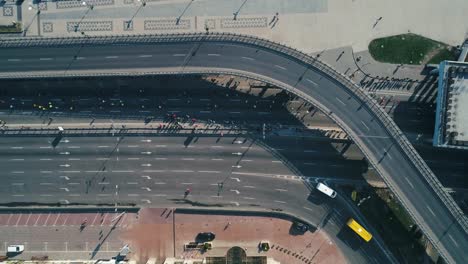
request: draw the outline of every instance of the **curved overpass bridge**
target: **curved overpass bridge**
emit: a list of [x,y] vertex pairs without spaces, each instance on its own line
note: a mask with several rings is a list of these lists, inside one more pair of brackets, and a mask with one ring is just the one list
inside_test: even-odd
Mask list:
[[399,129],[386,113],[368,96],[349,80],[321,62],[299,51],[268,41],[252,37],[230,34],[184,34],[180,35],[169,35],[90,37],[46,39],[3,39],[0,43],[0,78],[117,75],[221,73],[248,77],[272,84],[298,95],[318,107],[346,131],[360,148],[370,162],[394,192],[421,229],[436,247],[443,258],[449,263],[461,263],[468,258],[467,220],[452,198],[442,190],[442,186]]

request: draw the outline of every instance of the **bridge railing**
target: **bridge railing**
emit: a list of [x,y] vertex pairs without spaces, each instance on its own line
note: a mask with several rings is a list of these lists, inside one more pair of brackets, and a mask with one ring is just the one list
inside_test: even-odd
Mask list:
[[[381,108],[377,102],[373,99],[348,77],[335,71],[332,67],[323,62],[296,49],[277,43],[268,40],[250,36],[227,33],[183,33],[179,34],[145,35],[84,36],[76,37],[39,38],[35,37],[14,38],[0,39],[0,48],[15,47],[50,46],[91,45],[123,45],[131,43],[147,43],[202,42],[206,41],[215,42],[228,42],[253,46],[274,51],[306,64],[324,73],[333,79],[337,81],[344,87],[349,90],[370,110],[377,116],[379,121],[386,127],[388,133],[412,162],[416,169],[418,170],[450,212],[463,229],[468,233],[468,220],[450,195],[444,191],[442,185],[405,136],[388,114]],[[413,217],[415,221],[423,227],[405,202],[401,201],[408,211]],[[397,192],[397,190],[384,176],[384,179],[393,191]],[[433,241],[434,246],[438,247],[437,242]],[[373,162],[374,167],[377,168],[376,164]]]

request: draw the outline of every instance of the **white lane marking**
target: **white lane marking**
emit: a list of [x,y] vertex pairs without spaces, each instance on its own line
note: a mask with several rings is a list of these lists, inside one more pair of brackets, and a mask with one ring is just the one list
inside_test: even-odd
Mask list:
[[146,164],[141,164],[141,166],[146,167],[150,167],[153,165],[148,163]]
[[108,148],[110,146],[100,145],[102,146],[98,146],[98,148]]
[[209,146],[212,148],[224,148],[224,146]]
[[194,183],[187,183],[186,184],[185,182],[180,184],[184,185],[192,185]]
[[9,62],[16,62],[21,61],[21,59],[8,59]]
[[457,243],[453,237],[449,234],[448,237],[449,235],[449,237],[456,246],[459,247],[458,243]]
[[387,156],[391,159],[393,159],[391,155],[389,155],[391,154],[387,152]]
[[110,184],[110,182],[98,182],[98,185],[106,185]]
[[139,183],[137,182],[127,182],[128,185],[136,185]]
[[23,149],[25,147],[11,147],[11,149]]
[[15,194],[11,196],[15,197],[24,197],[24,195],[20,194]]
[[318,86],[316,85],[318,84],[313,81],[307,78],[306,80],[316,86]]
[[51,197],[54,195],[48,194],[42,194],[39,196],[44,197]]
[[239,194],[241,193],[237,190],[232,189],[229,191],[234,192],[237,194]]
[[238,178],[234,177],[229,177],[233,180],[237,180],[235,181],[240,182],[242,181]]
[[163,185],[167,183],[164,182],[154,182],[155,185]]
[[241,205],[237,202],[231,201],[230,203],[235,205],[237,206]]
[[222,196],[213,195],[210,197],[215,198],[222,198]]
[[92,170],[90,171],[84,171],[87,173],[97,173],[101,171],[96,170]]
[[275,65],[275,67],[280,68],[278,69],[286,70],[286,68],[279,65]]
[[242,186],[245,188],[257,188],[254,186]]
[[436,216],[433,210],[428,206],[425,207],[430,211],[430,213],[434,216]]
[[128,160],[139,160],[141,158],[128,158]]
[[369,131],[370,130],[368,126],[362,121],[360,122],[362,123],[364,127],[367,127],[365,128]]
[[220,173],[220,171],[197,171],[200,173]]
[[72,182],[68,183],[68,185],[80,185],[80,183],[76,182]]
[[111,196],[111,194],[98,194],[98,196]]
[[109,160],[109,158],[98,158],[95,160]]
[[79,173],[82,171],[60,171],[58,172],[67,173]]
[[252,162],[254,160],[242,159],[244,160],[240,160],[243,162]]
[[24,161],[24,159],[10,159],[10,161]]
[[283,163],[281,161],[273,160],[272,163]]
[[167,158],[155,158],[155,160],[167,160]]
[[411,187],[412,188],[414,189],[414,186],[413,185],[406,176],[404,177],[407,182]]
[[221,161],[225,159],[212,159],[210,160],[217,161]]
[[251,197],[243,197],[243,199],[251,200],[255,200],[255,198]]
[[104,58],[109,59],[115,59],[119,57],[117,56],[107,56]]
[[49,146],[41,146],[40,149],[50,149],[53,147]]
[[24,183],[12,183],[13,186],[20,186],[24,185]]
[[252,60],[256,60],[255,59],[248,57],[241,57],[243,59],[250,60],[254,61]]
[[155,147],[163,147],[163,148],[168,146],[166,145],[155,145]]
[[52,171],[49,171],[41,170],[40,173],[52,173]]
[[184,56],[186,56],[186,54],[173,54],[173,56],[179,57]]
[[273,202],[279,203],[286,204],[286,202],[277,200],[276,200]]
[[165,194],[155,194],[151,196],[159,196],[164,197],[168,195]]
[[172,172],[181,173],[186,173],[195,172],[192,170],[172,170]]
[[40,161],[50,161],[53,159],[47,158],[44,158],[40,159]]
[[344,102],[337,97],[335,97],[337,101],[339,101],[341,104],[346,105]]
[[140,146],[138,145],[128,145],[127,147],[132,148],[136,148]]
[[111,172],[118,173],[130,173],[135,171],[132,170],[114,170]]
[[220,54],[206,54],[209,56],[220,56]]
[[187,161],[196,160],[194,158],[183,158],[181,159]]
[[306,207],[304,206],[303,208],[310,211],[314,211],[314,210],[308,207]]
[[151,55],[140,55],[137,57],[142,58],[149,58],[153,56]]
[[40,183],[40,185],[53,185],[53,183],[49,183],[48,182],[44,183]]
[[287,190],[285,189],[274,189],[281,192],[287,192]]
[[79,146],[69,146],[67,148],[74,149],[78,149],[81,147]]
[[49,61],[53,59],[51,58],[41,58],[38,60],[43,61]]
[[86,58],[84,57],[77,57],[76,60],[84,60]]
[[13,171],[10,173],[17,174],[21,174],[25,172],[23,171]]
[[143,172],[166,172],[166,170],[143,170]]
[[68,160],[73,161],[77,161],[81,159],[79,158],[69,158]]

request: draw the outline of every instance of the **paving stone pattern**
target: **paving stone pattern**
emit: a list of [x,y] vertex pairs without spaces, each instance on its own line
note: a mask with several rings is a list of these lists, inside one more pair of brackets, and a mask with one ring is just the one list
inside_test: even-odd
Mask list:
[[111,21],[87,21],[85,22],[80,22],[82,23],[76,22],[67,22],[67,31],[70,32],[75,32],[75,28],[78,27],[76,31],[78,32],[89,31],[112,31],[113,29],[113,22]]
[[47,2],[40,2],[38,5],[39,10],[43,11],[47,11]]
[[13,16],[13,7],[9,6],[4,6],[3,9],[3,16]]
[[205,19],[205,29],[207,28],[211,30],[216,28],[216,20],[214,19]]
[[237,18],[236,20],[230,19],[222,19],[220,20],[220,24],[221,28],[250,28],[267,27],[267,17],[253,17],[251,18]]
[[162,19],[160,20],[145,20],[144,23],[144,29],[147,30],[169,30],[186,29],[190,29],[191,27],[191,21],[188,19],[181,19],[177,25],[176,23],[176,19]]
[[53,23],[51,22],[43,22],[42,25],[42,31],[45,33],[52,33],[53,31]]
[[[74,8],[79,7],[83,7],[82,1],[60,1],[56,2],[56,8],[59,9]],[[86,2],[88,5],[97,6],[114,5],[114,0],[87,0]]]

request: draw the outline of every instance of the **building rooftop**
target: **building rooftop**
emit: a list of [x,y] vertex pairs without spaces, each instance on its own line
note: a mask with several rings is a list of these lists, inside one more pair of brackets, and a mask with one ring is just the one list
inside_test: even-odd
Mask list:
[[464,148],[468,149],[468,63],[461,62],[443,61],[439,68],[439,82],[437,102],[436,123],[433,145],[443,147]]

